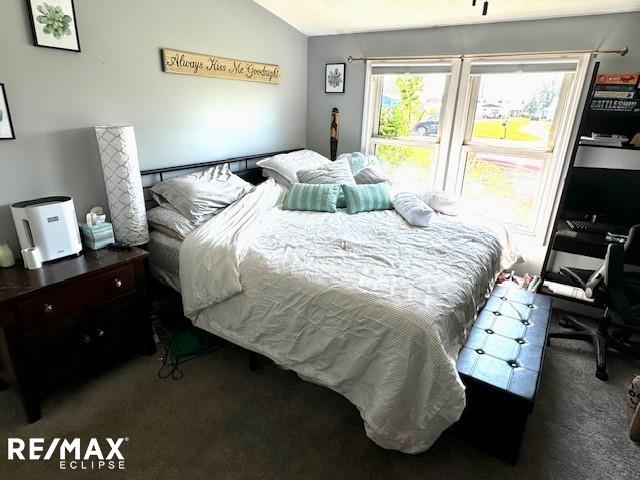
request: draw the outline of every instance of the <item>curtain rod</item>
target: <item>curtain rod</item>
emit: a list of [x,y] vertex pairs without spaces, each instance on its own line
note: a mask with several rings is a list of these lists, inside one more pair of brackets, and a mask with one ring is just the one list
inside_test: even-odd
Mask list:
[[520,56],[554,55],[565,54],[580,54],[591,53],[596,55],[601,54],[618,54],[624,57],[629,51],[628,45],[620,49],[584,50],[554,51],[523,52],[521,53],[500,53],[478,54],[444,55],[400,56],[357,57],[347,56],[347,62],[351,63],[355,61],[361,61],[408,60],[441,59],[458,58],[462,59],[467,58],[487,58],[491,57]]

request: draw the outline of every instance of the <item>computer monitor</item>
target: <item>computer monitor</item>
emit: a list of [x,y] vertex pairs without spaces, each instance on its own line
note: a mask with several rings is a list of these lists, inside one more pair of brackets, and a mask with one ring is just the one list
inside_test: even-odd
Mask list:
[[571,170],[566,187],[565,198],[561,214],[563,218],[574,219],[589,218],[593,215],[597,215],[597,221],[615,224],[623,226],[629,226],[640,223],[640,170],[605,169],[597,168],[576,167]]

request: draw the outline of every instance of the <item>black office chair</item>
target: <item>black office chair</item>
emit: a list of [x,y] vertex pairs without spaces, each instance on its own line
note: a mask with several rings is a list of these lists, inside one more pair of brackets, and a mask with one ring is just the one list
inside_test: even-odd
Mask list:
[[606,368],[606,352],[609,347],[624,354],[640,358],[640,342],[634,340],[634,336],[640,333],[640,225],[634,225],[624,246],[620,244],[609,244],[604,264],[596,271],[561,267],[560,272],[572,280],[574,285],[584,290],[587,297],[595,300],[598,305],[604,306],[604,312],[596,327],[590,326],[588,320],[581,320],[574,315],[565,314],[560,322],[561,326],[570,330],[554,331],[549,334],[547,344],[551,338],[574,339],[592,342],[595,348],[597,364],[596,377],[604,381],[608,379]]

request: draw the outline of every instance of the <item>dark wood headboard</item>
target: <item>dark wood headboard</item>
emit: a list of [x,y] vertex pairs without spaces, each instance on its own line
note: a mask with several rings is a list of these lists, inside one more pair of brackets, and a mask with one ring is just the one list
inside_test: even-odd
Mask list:
[[300,148],[291,149],[261,154],[245,156],[192,164],[151,169],[140,171],[145,189],[162,180],[166,177],[177,176],[178,172],[198,171],[213,166],[228,163],[230,170],[247,181],[253,184],[261,183],[265,179],[262,175],[262,170],[255,162],[275,155],[293,152],[302,149]]

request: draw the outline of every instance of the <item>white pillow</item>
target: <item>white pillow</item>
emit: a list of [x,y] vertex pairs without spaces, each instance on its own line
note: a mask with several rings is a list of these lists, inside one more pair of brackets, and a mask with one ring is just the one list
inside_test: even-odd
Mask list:
[[408,193],[400,193],[395,196],[392,202],[395,210],[410,224],[414,226],[423,227],[429,223],[434,212],[434,210],[414,194]]
[[271,169],[263,168],[262,171],[263,176],[269,178],[274,178],[275,182],[287,188],[291,188],[292,182],[276,171]]
[[458,202],[457,198],[446,193],[433,191],[434,192],[425,192],[417,194],[420,199],[434,210],[443,214],[453,216],[458,215],[458,210],[457,206]]
[[264,169],[272,170],[276,172],[286,179],[289,183],[294,183],[298,181],[296,173],[299,170],[305,170],[317,168],[331,162],[329,159],[311,150],[301,150],[285,154],[281,154],[258,161],[257,165]]
[[150,226],[166,234],[167,233],[163,229],[157,227],[163,227],[175,233],[174,238],[183,239],[196,228],[195,224],[180,213],[172,209],[161,206],[157,206],[147,211],[147,219]]
[[300,183],[319,184],[342,184],[355,185],[355,181],[348,161],[345,157],[313,169],[298,170],[297,174],[297,178]]
[[160,206],[168,203],[176,210],[198,226],[227,206],[238,200],[253,189],[252,185],[231,172],[227,164],[213,166],[206,170],[174,178],[157,183],[151,189]]

